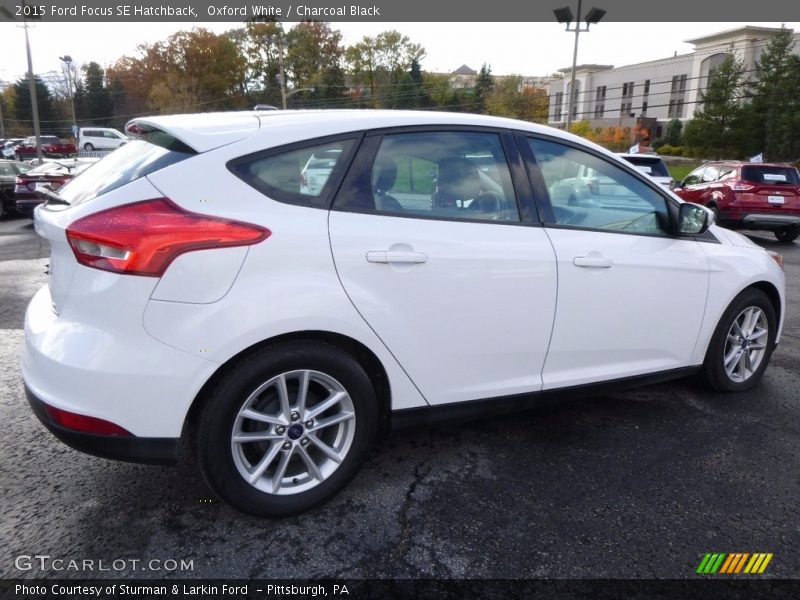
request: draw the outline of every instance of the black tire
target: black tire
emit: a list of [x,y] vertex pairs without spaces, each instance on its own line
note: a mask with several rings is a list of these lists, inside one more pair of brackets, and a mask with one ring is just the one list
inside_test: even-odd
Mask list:
[[[297,341],[281,343],[265,347],[246,357],[215,384],[208,396],[194,430],[194,446],[204,478],[219,498],[241,511],[260,517],[281,517],[303,512],[326,501],[342,489],[358,470],[375,438],[377,427],[377,402],[371,382],[361,365],[350,355],[339,348],[325,343]],[[354,434],[340,463],[322,481],[312,480],[313,487],[282,496],[259,489],[254,485],[269,486],[277,479],[265,477],[271,468],[273,476],[279,466],[272,467],[272,462],[255,484],[248,483],[241,472],[241,453],[234,457],[233,442],[234,427],[240,427],[239,412],[256,389],[278,375],[302,370],[315,371],[333,379],[343,387],[352,402]],[[236,446],[243,453],[252,446],[264,456],[271,452],[276,444],[286,443],[293,424],[286,433],[286,441],[256,442]],[[291,465],[305,467],[298,447],[292,450],[284,478],[291,479]],[[274,448],[278,453],[273,462],[280,463],[285,451]],[[264,423],[267,432],[278,433],[274,425]],[[313,396],[316,383],[309,384],[309,397]],[[309,451],[316,450],[313,443],[303,447]],[[298,446],[304,439],[291,438]],[[288,485],[298,484],[298,478],[293,478]],[[302,436],[310,438],[308,431],[303,431]],[[297,423],[303,426],[304,415]],[[269,396],[270,387],[262,395]],[[275,397],[269,402],[278,402]]]
[[94,148],[93,144],[89,143],[86,143],[84,146],[84,150],[90,152],[94,150]]
[[[777,328],[777,320],[774,307],[765,293],[755,288],[749,288],[740,293],[731,303],[720,320],[711,339],[703,366],[703,377],[706,383],[716,391],[725,392],[735,392],[750,389],[757,385],[768,365],[774,345]],[[746,310],[751,307],[757,307],[764,313],[767,324],[767,330],[764,353],[756,369],[742,381],[736,381],[727,372],[725,368],[725,355],[728,342],[728,334],[733,326],[733,322]]]
[[795,227],[790,227],[780,230],[773,232],[778,242],[787,244],[795,241],[800,234],[800,227],[794,226]]

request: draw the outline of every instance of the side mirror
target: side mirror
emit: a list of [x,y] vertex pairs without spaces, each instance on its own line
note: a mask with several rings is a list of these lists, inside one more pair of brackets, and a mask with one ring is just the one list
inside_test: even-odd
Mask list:
[[679,216],[679,233],[682,235],[698,235],[704,233],[710,226],[713,222],[713,213],[704,207],[693,203],[685,203],[680,205]]

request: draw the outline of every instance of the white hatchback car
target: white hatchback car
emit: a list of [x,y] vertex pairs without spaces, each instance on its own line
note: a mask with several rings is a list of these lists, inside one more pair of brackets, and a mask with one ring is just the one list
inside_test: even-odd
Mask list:
[[[701,373],[715,390],[747,390],[760,380],[779,338],[784,312],[784,277],[779,258],[737,234],[711,225],[705,208],[683,202],[614,154],[570,134],[520,121],[472,115],[379,111],[276,111],[152,117],[135,120],[143,136],[103,159],[35,210],[35,230],[50,242],[49,282],[34,297],[27,311],[22,371],[32,409],[57,437],[79,449],[103,456],[142,462],[174,462],[182,437],[190,438],[208,484],[225,502],[254,515],[277,516],[300,512],[330,497],[354,475],[376,435],[388,428],[459,416],[472,417],[533,406],[538,400]],[[571,205],[553,191],[585,166],[615,183],[598,187],[594,203]],[[302,171],[312,156],[325,156],[336,162],[320,186],[303,186]]]

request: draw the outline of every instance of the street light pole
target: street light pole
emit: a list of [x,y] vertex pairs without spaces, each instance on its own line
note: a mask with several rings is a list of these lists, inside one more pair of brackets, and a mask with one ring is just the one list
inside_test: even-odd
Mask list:
[[[579,37],[580,32],[588,32],[591,24],[599,23],[607,11],[594,7],[589,10],[584,19],[586,24],[585,28],[581,28],[582,0],[578,0],[577,11],[577,16],[573,15],[569,7],[553,10],[558,22],[566,24],[566,31],[575,33],[575,37],[568,100],[566,126],[566,130],[569,131],[572,121],[573,106],[576,101],[575,86],[577,61]],[[575,25],[574,29],[570,28],[570,24],[574,17]]]
[[76,148],[78,141],[78,133],[74,101],[74,92],[71,75],[72,71],[72,57],[69,55],[65,55],[58,58],[65,63],[67,68],[68,82],[71,106],[72,120],[72,130],[75,140]]
[[569,101],[567,115],[566,131],[569,131],[572,123],[572,111],[575,100],[575,84],[577,60],[578,51],[579,35],[581,31],[580,24],[582,0],[578,0],[577,11],[573,57],[571,73],[571,78],[569,96]]

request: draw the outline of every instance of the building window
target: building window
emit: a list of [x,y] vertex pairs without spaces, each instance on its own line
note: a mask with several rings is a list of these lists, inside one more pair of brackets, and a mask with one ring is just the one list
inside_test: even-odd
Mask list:
[[598,86],[596,89],[595,108],[594,118],[603,118],[604,114],[604,104],[607,90],[607,86]]
[[684,111],[685,97],[688,77],[686,73],[679,75],[674,75],[672,79],[668,112],[668,118],[680,118],[684,116]]
[[622,95],[622,102],[620,110],[620,116],[628,116],[632,111],[632,101],[634,89],[634,82],[628,82],[623,84]]
[[648,106],[648,102],[644,101],[643,100],[642,107],[641,116],[646,116],[646,114]]
[[649,80],[645,80],[643,93],[645,96],[649,94],[650,86],[650,80],[648,79]]
[[555,94],[554,120],[559,122],[562,118],[563,97],[564,96],[563,92],[559,92]]

